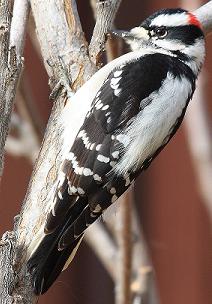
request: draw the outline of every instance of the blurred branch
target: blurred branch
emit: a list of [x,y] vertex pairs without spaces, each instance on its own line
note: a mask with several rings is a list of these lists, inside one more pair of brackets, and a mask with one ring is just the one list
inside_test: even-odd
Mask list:
[[[3,167],[4,149],[5,143],[8,133],[15,92],[19,76],[21,71],[22,65],[22,59],[23,43],[25,35],[25,26],[28,15],[29,7],[28,2],[24,0],[20,3],[20,1],[18,0],[19,5],[14,4],[14,7],[12,7],[12,1],[8,0],[3,0],[0,4],[0,55],[1,59],[0,68],[1,75],[0,80],[0,118],[1,116],[0,125],[0,180],[2,175]],[[19,20],[20,16],[22,17],[18,23],[17,20]]]
[[[194,95],[192,104],[186,116],[185,123],[187,133],[187,137],[194,167],[195,172],[199,187],[199,191],[205,205],[209,215],[211,221],[212,219],[212,189],[211,185],[212,177],[212,145],[211,141],[212,129],[211,131],[212,125],[209,119],[207,108],[205,101],[206,100],[204,92],[205,91],[204,87],[207,81],[206,78],[206,72],[203,71],[200,76],[198,80],[198,84]],[[204,30],[207,35],[212,31],[212,1],[210,1],[195,11],[195,13],[201,22]],[[193,10],[194,8],[199,6],[201,1],[198,0],[191,2],[187,0],[182,0],[182,5],[188,9]],[[198,129],[193,127],[198,125]]]
[[121,200],[120,206],[117,214],[116,223],[116,238],[118,246],[117,261],[117,276],[115,289],[116,299],[116,304],[130,304],[132,295],[131,290],[131,282],[132,260],[132,245],[131,228],[132,220],[131,215],[132,203],[131,196],[129,192],[125,193],[119,200]]
[[[204,102],[206,99],[204,95],[204,85],[206,76],[204,71],[199,78],[198,86],[196,90],[194,95],[192,104],[186,117],[185,123],[187,134],[187,138],[189,145],[191,155],[197,180],[198,180],[199,190],[207,209],[209,216],[212,221],[212,185],[211,187],[212,179],[212,144],[211,140],[212,136],[211,128],[212,126],[209,119],[207,110],[206,105]],[[194,126],[199,126],[195,129]]]
[[20,92],[20,90],[17,91],[16,106],[18,113],[13,113],[11,123],[11,130],[14,130],[17,136],[12,136],[12,134],[9,135],[6,144],[5,148],[7,152],[15,156],[23,156],[29,159],[33,163],[34,163],[39,151],[40,145],[40,136],[37,132],[33,118],[30,114],[32,114],[28,110],[26,98]]
[[[209,2],[204,5],[203,5],[198,9],[194,11],[195,14],[201,23],[203,27],[205,34],[208,34],[212,32],[212,1],[207,1]],[[184,3],[186,2],[186,5],[190,5],[191,3],[190,1],[183,1]],[[201,1],[198,1],[198,6],[201,5]],[[192,1],[192,4],[193,4],[194,1]]]
[[[133,304],[158,304],[159,302],[157,293],[156,288],[154,273],[149,257],[147,246],[141,230],[140,224],[135,206],[135,202],[131,205],[132,211],[132,224],[133,246],[132,271],[132,279],[131,288],[132,292]],[[134,201],[134,191],[131,191],[131,200]]]
[[10,41],[10,48],[15,47],[16,49],[17,55],[18,57],[22,57],[23,53],[24,43],[26,32],[26,28],[28,20],[29,14],[29,4],[28,0],[15,0],[14,2],[13,11],[13,15],[11,24]]

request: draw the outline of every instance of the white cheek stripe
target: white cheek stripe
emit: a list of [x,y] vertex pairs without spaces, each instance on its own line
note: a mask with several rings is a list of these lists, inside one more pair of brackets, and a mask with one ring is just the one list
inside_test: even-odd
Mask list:
[[168,14],[163,14],[158,16],[151,22],[150,26],[168,26],[168,27],[188,25],[189,23],[189,21],[188,16],[186,12],[184,13],[181,12],[181,13],[172,14],[171,16]]

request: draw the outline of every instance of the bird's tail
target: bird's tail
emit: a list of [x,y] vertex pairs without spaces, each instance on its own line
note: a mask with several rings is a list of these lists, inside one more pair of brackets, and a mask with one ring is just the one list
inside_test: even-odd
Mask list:
[[57,227],[55,231],[49,234],[43,234],[44,236],[35,250],[30,257],[27,264],[29,270],[32,276],[33,287],[35,294],[39,295],[45,293],[50,287],[54,282],[62,271],[67,267],[72,260],[80,244],[84,234],[81,234],[76,238],[64,249],[60,249],[58,245],[62,235],[66,229],[72,225],[79,213],[79,210],[74,210],[74,208],[71,208],[65,217],[60,226]]

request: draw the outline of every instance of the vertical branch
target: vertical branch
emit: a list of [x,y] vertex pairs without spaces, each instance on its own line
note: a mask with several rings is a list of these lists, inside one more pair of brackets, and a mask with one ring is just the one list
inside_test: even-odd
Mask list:
[[121,0],[107,0],[103,1],[96,1],[96,8],[92,0],[92,6],[94,10],[94,14],[96,18],[96,22],[91,40],[89,48],[89,54],[92,61],[95,65],[99,64],[101,52],[103,51],[105,45],[106,39],[106,34],[112,25],[113,23],[114,18],[117,12],[121,2]]
[[[185,123],[188,143],[194,167],[196,178],[198,182],[199,190],[204,202],[207,209],[208,213],[212,221],[212,188],[211,184],[212,178],[212,145],[211,140],[212,136],[211,128],[212,124],[210,123],[206,106],[204,103],[205,102],[204,89],[204,85],[206,78],[206,74],[204,70],[199,79],[199,84],[194,95],[193,102],[186,117]],[[195,125],[198,125],[198,128],[193,129]]]
[[[133,246],[132,273],[132,282],[131,286],[133,302],[135,304],[158,304],[159,302],[156,287],[153,269],[149,257],[148,250],[142,231],[138,217],[137,211],[135,207],[134,201],[131,207],[132,209],[132,224]],[[131,191],[132,198],[130,199],[134,200],[134,196]]]
[[29,14],[29,5],[28,0],[16,0],[14,1],[13,12],[13,16],[11,24],[10,43],[10,47],[15,47],[16,49],[17,56],[20,57],[23,55],[24,42],[26,33],[26,28],[28,20]]
[[[195,174],[198,182],[200,195],[202,196],[203,200],[208,211],[209,216],[212,221],[212,189],[211,185],[212,177],[212,151],[211,134],[212,136],[211,127],[212,125],[209,120],[207,109],[205,102],[204,86],[206,82],[206,74],[203,70],[198,80],[198,84],[193,98],[192,104],[186,117],[185,122],[186,129],[189,147],[192,159],[194,166]],[[212,1],[210,1],[195,11],[195,13],[199,19],[203,26],[205,34],[209,33],[212,29]],[[182,0],[182,5],[188,9],[192,10],[199,6],[201,1],[197,0],[192,2],[186,0]],[[198,129],[193,127],[198,124]]]
[[117,233],[118,254],[117,259],[117,279],[115,288],[116,294],[115,292],[116,298],[116,304],[130,304],[132,296],[131,291],[131,281],[132,259],[132,243],[131,232],[132,234],[131,227],[131,207],[132,209],[131,200],[131,196],[128,191],[122,198],[120,198],[121,201],[118,214],[117,215],[117,227],[116,225]]
[[[25,35],[25,30],[26,20],[28,15],[29,7],[27,1],[23,0],[18,9],[16,5],[12,6],[12,1],[8,0],[2,0],[0,4],[0,56],[1,60],[0,65],[0,118],[1,116],[0,123],[0,180],[2,174],[3,168],[4,148],[9,129],[11,115],[16,88],[19,76],[21,71],[22,65],[21,59],[22,55],[23,47],[23,43]],[[20,15],[23,16],[18,25],[16,22]],[[20,26],[20,29],[16,28]]]

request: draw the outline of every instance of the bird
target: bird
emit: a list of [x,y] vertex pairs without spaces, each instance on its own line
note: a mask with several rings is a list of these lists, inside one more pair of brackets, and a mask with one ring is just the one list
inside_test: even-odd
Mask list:
[[33,240],[27,263],[28,270],[31,274],[34,293],[38,295],[45,293],[54,282],[62,271],[67,268],[74,257],[87,228],[99,218],[107,208],[117,200],[134,182],[140,173],[146,170],[175,134],[182,122],[188,105],[194,93],[196,81],[205,57],[205,41],[201,23],[193,13],[180,8],[163,9],[154,13],[137,26],[129,30],[112,30],[113,34],[123,39],[129,45],[129,51],[105,65],[90,78],[67,102],[62,110],[59,118],[63,127],[61,134],[61,161],[56,180],[50,192],[51,199],[47,209],[47,217],[40,230]]

